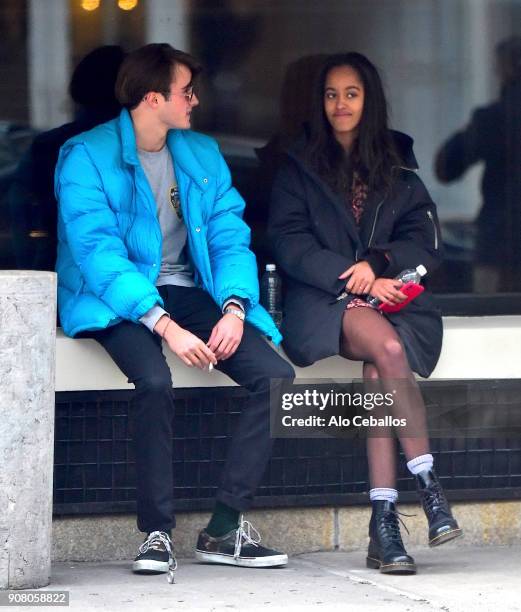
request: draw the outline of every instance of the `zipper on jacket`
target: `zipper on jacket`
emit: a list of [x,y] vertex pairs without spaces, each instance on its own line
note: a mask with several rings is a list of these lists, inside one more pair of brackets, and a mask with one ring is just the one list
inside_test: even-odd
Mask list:
[[371,244],[374,234],[377,220],[380,209],[385,199],[381,200],[377,207],[375,215],[371,232],[370,237],[368,243],[368,249],[371,245]]
[[431,222],[433,226],[434,232],[434,249],[438,251],[438,234],[436,225],[433,216],[432,211],[428,210],[427,215]]

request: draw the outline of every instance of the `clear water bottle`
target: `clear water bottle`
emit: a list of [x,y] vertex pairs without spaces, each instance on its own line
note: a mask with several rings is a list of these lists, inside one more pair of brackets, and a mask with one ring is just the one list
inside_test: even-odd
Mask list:
[[260,302],[268,312],[274,321],[278,328],[282,321],[282,282],[280,277],[276,270],[276,264],[267,264],[265,271],[262,276],[260,284]]
[[[395,279],[400,281],[404,284],[411,282],[418,284],[420,284],[422,277],[426,275],[427,271],[425,267],[420,264],[414,269],[408,269],[404,270],[397,275]],[[370,296],[369,295],[366,301],[374,307],[378,307],[381,302],[378,298]]]

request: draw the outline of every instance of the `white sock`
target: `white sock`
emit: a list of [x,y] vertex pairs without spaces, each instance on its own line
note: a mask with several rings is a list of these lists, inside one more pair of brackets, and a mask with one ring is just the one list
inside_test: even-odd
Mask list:
[[407,466],[410,472],[415,475],[423,471],[427,471],[433,469],[433,456],[430,454],[425,454],[414,458],[407,462]]
[[379,500],[384,501],[388,501],[396,504],[398,497],[398,490],[391,488],[372,488],[369,493],[371,501],[375,501]]

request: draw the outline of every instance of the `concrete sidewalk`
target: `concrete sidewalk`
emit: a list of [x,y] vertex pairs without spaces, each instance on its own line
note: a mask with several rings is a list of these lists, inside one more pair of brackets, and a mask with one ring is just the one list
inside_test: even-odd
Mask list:
[[[460,547],[453,543],[439,549],[410,549],[420,570],[416,576],[386,576],[365,568],[365,551],[309,553],[292,557],[288,566],[281,569],[251,569],[199,564],[192,559],[180,559],[175,585],[168,584],[165,576],[134,576],[129,572],[130,562],[94,563],[57,563],[53,565],[52,584],[44,590],[70,590],[70,609],[79,612],[106,610],[113,612],[142,610],[217,611],[283,610],[287,612],[299,610],[377,610],[408,612],[442,610],[446,612],[521,612],[520,587],[521,546],[509,547]],[[17,609],[28,611],[42,609],[31,606]]]

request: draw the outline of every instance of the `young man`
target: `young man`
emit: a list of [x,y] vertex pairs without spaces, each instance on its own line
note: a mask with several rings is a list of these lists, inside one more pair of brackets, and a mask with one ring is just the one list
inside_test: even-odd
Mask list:
[[259,305],[256,261],[249,249],[249,230],[242,220],[244,201],[230,183],[230,173],[213,139],[190,131],[191,111],[199,103],[192,84],[200,68],[192,57],[165,44],[149,44],[130,54],[123,63],[116,84],[116,95],[123,108],[120,117],[70,139],[62,148],[56,170],[56,192],[59,205],[58,251],[59,309],[62,327],[69,336],[91,337],[98,340],[137,389],[133,405],[135,455],[137,476],[137,527],[147,534],[132,567],[138,573],[166,572],[175,566],[171,536],[173,526],[172,422],[174,403],[171,375],[162,352],[162,340],[187,365],[204,369],[214,365],[249,391],[248,402],[232,440],[214,512],[206,529],[200,532],[195,555],[202,561],[256,567],[286,565],[287,555],[264,547],[250,537],[248,525],[243,524],[241,513],[249,507],[270,455],[269,416],[270,379],[292,379],[295,372],[262,338],[259,331],[278,343],[281,337],[266,311]]

